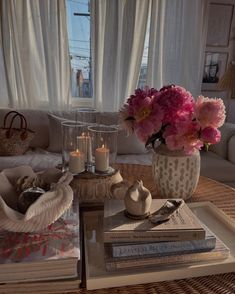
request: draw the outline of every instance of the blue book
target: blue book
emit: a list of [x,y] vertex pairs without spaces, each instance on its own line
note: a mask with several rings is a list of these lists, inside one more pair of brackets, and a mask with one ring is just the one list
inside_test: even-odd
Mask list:
[[133,257],[133,258],[140,257],[157,255],[171,255],[191,253],[198,252],[202,252],[209,251],[214,249],[216,244],[216,238],[213,234],[208,228],[203,225],[205,229],[206,233],[205,239],[185,241],[156,242],[140,243],[141,242],[125,243],[113,243],[105,244],[106,249],[112,257],[124,258]]

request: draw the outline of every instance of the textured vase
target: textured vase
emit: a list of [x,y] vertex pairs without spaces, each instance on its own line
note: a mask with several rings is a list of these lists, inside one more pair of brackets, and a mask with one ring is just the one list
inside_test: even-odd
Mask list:
[[170,151],[165,145],[161,144],[155,151],[153,155],[153,176],[156,184],[159,197],[164,198],[176,198],[189,199],[195,191],[199,179],[200,171],[200,154],[198,150],[191,155],[185,155],[183,151]]

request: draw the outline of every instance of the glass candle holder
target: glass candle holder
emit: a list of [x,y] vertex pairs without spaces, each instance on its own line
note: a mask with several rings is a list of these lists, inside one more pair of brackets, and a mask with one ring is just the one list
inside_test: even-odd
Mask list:
[[87,108],[81,107],[76,109],[75,117],[75,121],[80,122],[87,124],[88,124],[92,125],[96,123],[97,110],[93,108]]
[[89,161],[91,161],[91,139],[87,133],[87,125],[73,121],[65,121],[61,123],[62,131],[62,161],[63,171],[67,170],[74,174],[78,174],[86,170]]
[[95,173],[102,174],[108,174],[113,172],[112,165],[115,163],[117,151],[117,140],[118,128],[113,126],[98,125],[94,126],[87,127],[91,138],[92,146],[92,160],[94,168]]

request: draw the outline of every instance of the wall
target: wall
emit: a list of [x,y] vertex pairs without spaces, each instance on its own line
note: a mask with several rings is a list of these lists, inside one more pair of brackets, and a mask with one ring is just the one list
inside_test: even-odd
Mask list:
[[[213,0],[209,2],[215,4],[233,5],[233,15],[231,25],[229,38],[229,42],[227,46],[211,46],[207,45],[205,49],[206,52],[214,52],[223,54],[223,56],[225,56],[224,54],[227,54],[227,60],[226,69],[231,61],[235,61],[235,0]],[[227,121],[235,123],[235,99],[231,99],[230,97],[230,93],[225,91],[218,91],[216,88],[216,84],[204,84],[203,82],[202,87],[202,93],[204,96],[222,98],[224,101],[226,107],[227,117]],[[210,31],[208,28],[208,33],[209,35]],[[211,13],[212,10],[210,10],[210,14]],[[216,33],[215,30],[214,33]]]

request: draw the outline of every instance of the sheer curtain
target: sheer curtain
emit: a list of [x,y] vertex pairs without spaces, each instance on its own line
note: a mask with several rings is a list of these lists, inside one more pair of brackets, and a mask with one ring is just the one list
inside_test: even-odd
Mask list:
[[[0,13],[1,29],[2,56],[8,95],[8,104],[10,107],[23,108],[35,108],[64,109],[69,105],[70,99],[70,63],[68,46],[65,1],[61,0],[2,0]],[[2,90],[0,95],[4,95]]]
[[92,43],[93,85],[93,90],[96,108],[101,111],[117,111],[129,95],[133,92],[137,85],[143,51],[148,16],[149,0],[93,0],[91,3],[92,27]]
[[201,88],[205,46],[207,30],[208,12],[208,1],[200,0],[152,0],[150,27],[150,34],[149,53],[147,79],[147,84],[154,87],[159,88],[167,84],[177,84],[182,86],[189,90],[193,95],[197,95],[201,92]]

